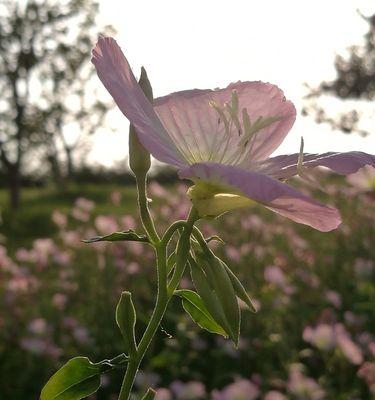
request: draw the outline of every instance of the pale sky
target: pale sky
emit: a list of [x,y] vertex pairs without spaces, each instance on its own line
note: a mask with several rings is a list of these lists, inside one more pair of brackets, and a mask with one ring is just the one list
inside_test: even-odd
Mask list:
[[[241,80],[260,80],[277,84],[294,103],[300,112],[302,105],[302,96],[306,93],[303,84],[314,85],[325,79],[333,79],[335,71],[333,65],[335,53],[344,51],[350,44],[361,43],[368,26],[355,11],[359,7],[364,13],[374,11],[374,0],[230,0],[191,0],[187,1],[169,0],[139,0],[135,1],[101,0],[100,23],[113,25],[118,32],[116,37],[137,77],[142,65],[147,69],[156,97],[184,89],[225,87],[231,82]],[[365,150],[375,149],[375,133],[365,138],[333,132],[327,125],[316,125],[311,117],[303,117],[299,114],[291,132],[277,152],[284,153],[298,152],[301,135],[305,140],[305,151],[310,152]],[[89,160],[109,165],[127,155],[127,137],[128,123],[125,117],[116,109],[109,115],[110,127],[104,125],[96,137]],[[104,89],[99,92],[104,99],[110,100]]]

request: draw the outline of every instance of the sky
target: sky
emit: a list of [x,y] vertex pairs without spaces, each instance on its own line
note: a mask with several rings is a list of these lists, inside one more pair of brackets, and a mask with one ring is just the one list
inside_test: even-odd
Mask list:
[[[225,87],[232,81],[259,80],[276,84],[283,90],[287,98],[294,102],[299,112],[296,122],[289,135],[275,154],[299,152],[300,136],[304,136],[306,152],[365,150],[375,147],[375,133],[364,138],[354,134],[348,135],[333,131],[325,124],[316,124],[312,117],[302,117],[300,113],[306,83],[313,86],[336,77],[333,65],[335,54],[344,52],[349,45],[361,43],[368,27],[356,11],[358,7],[364,14],[374,11],[374,0],[256,0],[192,0],[188,1],[166,0],[139,0],[135,1],[101,0],[99,23],[106,25],[111,24],[117,31],[116,38],[134,71],[135,75],[139,75],[141,66],[145,66],[152,84],[155,97],[184,89]],[[113,109],[96,136],[90,156],[91,161],[107,165],[123,159],[127,155],[128,122],[118,109]],[[101,87],[98,94],[106,101],[111,98]]]

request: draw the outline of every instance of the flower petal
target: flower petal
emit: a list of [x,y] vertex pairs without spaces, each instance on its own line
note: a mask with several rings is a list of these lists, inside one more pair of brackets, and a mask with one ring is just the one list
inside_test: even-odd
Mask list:
[[[345,175],[357,172],[361,168],[367,165],[375,167],[375,156],[367,153],[354,151],[352,152],[338,153],[332,152],[320,154],[305,154],[303,160],[304,160],[303,165],[306,168],[312,168],[320,166],[326,167],[337,173]],[[286,179],[298,174],[297,165],[299,154],[295,154],[278,156],[269,159],[258,165],[258,170],[277,179]]]
[[115,40],[109,37],[100,37],[93,51],[92,61],[95,66],[100,79],[113,98],[120,109],[135,127],[139,138],[141,142],[150,153],[160,160],[178,166],[184,166],[186,162],[162,125],[151,104],[147,99],[138,84],[124,55]]
[[226,165],[215,163],[199,163],[182,169],[179,173],[180,177],[197,181],[205,181],[224,186],[233,193],[242,194],[256,201],[261,203],[271,210],[289,218],[294,221],[307,225],[324,232],[332,230],[338,227],[341,222],[340,216],[337,210],[322,204],[299,192],[293,188],[259,172],[246,170],[239,167]]
[[238,147],[239,138],[238,132],[233,129],[233,135],[229,137],[224,128],[224,123],[220,123],[217,112],[209,105],[211,100],[221,106],[230,101],[233,90],[237,91],[240,112],[245,107],[252,123],[260,117],[268,117],[277,116],[281,119],[264,128],[257,133],[245,159],[261,160],[269,156],[281,143],[293,124],[295,119],[296,112],[292,103],[286,100],[281,90],[272,84],[260,82],[239,82],[230,84],[226,89],[206,90],[192,90],[173,93],[167,96],[155,99],[155,108],[166,129],[173,138],[183,154],[193,163],[203,161],[216,161],[227,163],[235,158],[237,153],[243,150]]

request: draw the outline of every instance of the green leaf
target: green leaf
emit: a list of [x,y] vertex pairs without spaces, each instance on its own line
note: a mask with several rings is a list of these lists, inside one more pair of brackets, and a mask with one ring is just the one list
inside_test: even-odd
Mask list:
[[111,241],[109,242],[118,241],[135,241],[148,243],[149,241],[148,237],[144,235],[139,235],[135,232],[134,231],[129,229],[129,230],[124,231],[120,232],[116,232],[103,236],[98,236],[88,239],[83,240],[84,243],[91,243],[103,241]]
[[195,287],[198,293],[207,309],[209,313],[213,318],[219,326],[223,327],[226,333],[226,337],[231,337],[230,327],[218,298],[214,290],[210,285],[208,281],[207,276],[201,268],[191,256],[189,260],[190,267],[192,279]]
[[149,388],[146,393],[142,398],[142,400],[154,400],[156,395],[156,393],[153,389]]
[[196,292],[189,290],[178,290],[174,293],[182,298],[182,304],[184,309],[190,316],[195,323],[202,328],[212,333],[215,333],[227,337],[225,330],[216,322],[205,306],[200,296]]
[[231,281],[236,294],[238,298],[242,300],[248,307],[252,312],[256,313],[258,311],[257,310],[254,304],[242,284],[237,277],[225,263],[221,260],[222,263],[226,270]]
[[126,350],[130,356],[136,355],[137,349],[135,337],[136,313],[134,305],[132,299],[131,293],[127,291],[124,291],[121,296],[116,308],[116,322],[121,332],[125,342]]
[[240,329],[240,311],[234,288],[230,278],[229,277],[227,272],[220,259],[218,258],[207,247],[201,252],[196,253],[198,265],[200,265],[206,273],[210,280],[210,282],[213,287],[221,305],[225,316],[229,324],[229,329],[230,337],[236,345],[238,344]]
[[70,360],[52,376],[42,390],[40,400],[77,400],[82,399],[97,391],[100,386],[100,365],[93,364],[87,357],[77,357]]
[[221,243],[221,244],[225,244],[224,240],[217,235],[215,235],[205,238],[206,243],[210,243],[211,241],[215,241]]

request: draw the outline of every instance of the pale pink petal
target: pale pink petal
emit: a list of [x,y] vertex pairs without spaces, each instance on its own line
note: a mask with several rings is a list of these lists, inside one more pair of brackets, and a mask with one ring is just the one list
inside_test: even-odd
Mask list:
[[181,178],[190,179],[194,181],[204,181],[213,182],[226,187],[229,192],[242,194],[256,201],[261,203],[271,210],[289,218],[294,221],[310,226],[321,231],[329,231],[337,228],[341,221],[340,216],[337,210],[322,204],[299,192],[293,188],[270,177],[258,172],[243,169],[235,166],[231,166],[214,163],[199,163],[183,169],[179,173]]
[[[303,160],[304,160],[303,165],[306,168],[312,168],[320,166],[326,167],[337,173],[345,175],[357,172],[361,168],[367,165],[375,167],[375,156],[368,153],[352,151],[353,152],[337,153],[332,152],[320,154],[305,154]],[[289,178],[297,174],[297,165],[299,154],[295,154],[278,156],[276,157],[270,158],[257,166],[258,170],[277,179],[282,179]]]
[[100,37],[93,51],[92,61],[95,66],[100,79],[113,98],[120,109],[135,127],[140,140],[147,150],[159,160],[178,166],[182,166],[186,164],[184,159],[164,128],[156,114],[151,104],[147,99],[138,84],[125,57],[120,48],[114,39],[109,37]]
[[261,160],[269,156],[281,143],[294,123],[296,112],[293,104],[285,99],[282,91],[272,84],[259,82],[239,82],[231,84],[226,89],[206,90],[192,90],[173,93],[167,96],[155,99],[155,109],[167,131],[174,139],[184,156],[190,159],[192,163],[203,161],[211,161],[229,163],[235,159],[237,154],[243,150],[238,147],[240,137],[234,128],[230,137],[225,131],[223,122],[219,122],[218,113],[208,105],[210,101],[215,101],[218,105],[223,106],[225,102],[230,102],[232,91],[237,90],[239,105],[239,114],[246,108],[251,121],[255,122],[258,117],[280,116],[280,120],[261,130],[257,133],[251,146],[247,149],[246,160]]

